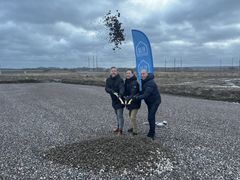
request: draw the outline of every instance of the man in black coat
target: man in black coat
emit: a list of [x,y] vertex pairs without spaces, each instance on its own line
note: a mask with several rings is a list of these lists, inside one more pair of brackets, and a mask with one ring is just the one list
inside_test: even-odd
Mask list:
[[111,69],[110,76],[106,81],[106,85],[105,88],[106,92],[110,94],[112,101],[112,107],[114,108],[116,116],[117,116],[117,126],[115,130],[114,128],[114,132],[119,133],[117,134],[122,135],[123,127],[124,125],[123,110],[125,106],[123,101],[124,91],[124,82],[122,78],[120,76],[116,67],[112,67]]
[[161,102],[161,97],[157,86],[154,80],[154,75],[149,73],[145,70],[142,70],[141,72],[142,86],[142,92],[140,96],[136,96],[135,100],[140,100],[144,99],[145,103],[147,104],[148,110],[148,119],[150,128],[147,136],[153,139],[154,139],[155,135],[155,116],[158,108]]
[[134,96],[139,95],[139,83],[138,85],[137,79],[133,71],[133,70],[130,69],[126,71],[125,89],[125,97],[126,103],[127,101],[126,107],[129,111],[129,116],[131,121],[132,127],[133,128],[128,129],[128,132],[130,132],[134,135],[137,135],[137,118],[136,120],[137,113],[141,105],[141,101],[132,101],[132,99]]

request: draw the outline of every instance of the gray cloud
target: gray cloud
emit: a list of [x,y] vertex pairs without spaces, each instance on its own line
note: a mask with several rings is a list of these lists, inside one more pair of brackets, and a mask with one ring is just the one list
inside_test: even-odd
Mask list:
[[[239,57],[240,33],[240,1],[236,0],[213,0],[209,1],[191,0],[186,1],[180,0],[171,0],[135,1],[131,0],[121,1],[113,1],[103,0],[98,2],[93,0],[87,1],[63,0],[42,1],[24,0],[25,1],[12,0],[6,1],[0,0],[0,65],[3,67],[29,67],[48,66],[67,67],[88,66],[88,59],[97,54],[100,66],[134,66],[135,62],[131,34],[131,28],[140,29],[146,33],[151,41],[156,65],[163,65],[166,58],[170,65],[175,57],[178,59],[183,58],[185,65],[216,65],[220,58],[224,59],[226,64],[231,64],[231,57]],[[115,52],[112,51],[112,46],[107,43],[107,34],[101,22],[101,18],[110,10],[119,9],[122,15],[122,19],[126,34],[126,42],[122,45],[122,50]]]

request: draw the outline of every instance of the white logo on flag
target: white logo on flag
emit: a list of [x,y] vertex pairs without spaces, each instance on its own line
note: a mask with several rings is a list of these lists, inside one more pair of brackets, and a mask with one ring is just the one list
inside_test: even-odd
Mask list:
[[138,65],[138,74],[141,74],[141,71],[144,69],[148,71],[146,72],[150,72],[150,67],[149,62],[148,64],[145,60],[141,60],[139,64]]
[[136,49],[136,54],[138,57],[147,56],[148,54],[148,48],[146,44],[143,42],[141,41],[137,44]]

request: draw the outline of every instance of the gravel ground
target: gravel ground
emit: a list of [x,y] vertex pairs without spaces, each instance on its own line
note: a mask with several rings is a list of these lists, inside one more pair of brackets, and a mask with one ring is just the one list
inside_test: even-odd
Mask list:
[[162,95],[163,102],[157,114],[158,121],[168,121],[168,126],[164,128],[158,128],[155,142],[145,137],[149,127],[144,124],[146,117],[146,106],[143,105],[138,115],[140,135],[132,137],[126,131],[130,124],[125,110],[125,133],[121,138],[111,132],[115,124],[115,117],[110,102],[110,98],[101,87],[75,85],[56,83],[42,83],[40,84],[0,84],[0,179],[100,179],[121,179],[136,178],[157,179],[161,178],[170,179],[240,179],[240,104],[226,102],[205,100],[176,96]]

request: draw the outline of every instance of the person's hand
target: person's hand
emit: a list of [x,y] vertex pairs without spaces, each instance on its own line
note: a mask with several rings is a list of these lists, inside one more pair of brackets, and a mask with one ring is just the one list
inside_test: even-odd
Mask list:
[[129,101],[131,99],[130,96],[126,96],[123,98],[127,101]]
[[111,90],[110,88],[106,88],[106,90],[109,94]]
[[114,91],[112,89],[108,88],[106,88],[106,91],[111,94],[114,94]]
[[110,92],[112,94],[116,93],[115,92],[115,91],[111,89]]
[[117,92],[113,92],[114,95],[118,97],[119,97],[118,93]]
[[139,100],[139,96],[135,95],[136,96],[133,96],[132,100],[135,101]]

